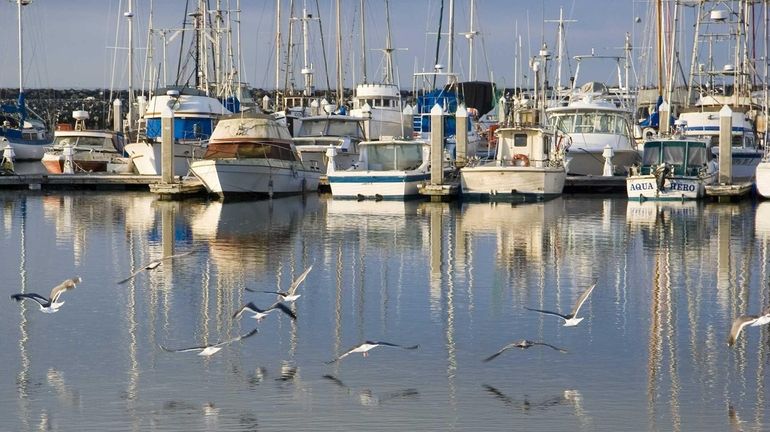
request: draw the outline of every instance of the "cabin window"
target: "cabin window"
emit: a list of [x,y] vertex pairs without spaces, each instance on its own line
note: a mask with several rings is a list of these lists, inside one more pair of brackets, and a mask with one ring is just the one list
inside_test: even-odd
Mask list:
[[688,167],[699,167],[703,166],[707,164],[707,156],[706,147],[689,147],[688,152],[688,159],[687,163]]
[[659,164],[660,160],[660,149],[659,144],[654,146],[647,144],[643,155],[643,162],[642,162],[644,166],[650,166]]
[[514,137],[514,147],[526,147],[527,145],[527,138],[528,138],[526,134],[515,134]]
[[404,170],[416,168],[422,163],[422,150],[420,145],[413,145],[377,145],[369,146],[367,151],[368,167],[371,170]]
[[669,145],[664,147],[663,152],[663,161],[670,165],[674,167],[674,173],[679,175],[683,174],[681,170],[685,160],[685,146],[673,146]]
[[327,134],[330,136],[347,136],[363,138],[363,135],[358,121],[330,121]]

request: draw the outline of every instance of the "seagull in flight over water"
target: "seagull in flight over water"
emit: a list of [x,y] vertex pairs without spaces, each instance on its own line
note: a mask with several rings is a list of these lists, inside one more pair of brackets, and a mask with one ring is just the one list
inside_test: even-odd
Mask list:
[[556,312],[525,307],[528,310],[556,316],[561,318],[565,321],[564,326],[577,326],[584,318],[582,317],[578,318],[577,315],[581,307],[596,286],[597,282],[595,280],[591,286],[584,291],[577,300],[571,312],[566,315]]
[[745,326],[761,326],[770,323],[770,306],[768,306],[762,311],[762,315],[743,315],[734,319],[728,339],[728,346],[733,346]]
[[362,353],[363,357],[368,357],[368,351],[379,346],[399,348],[407,350],[412,350],[417,349],[420,345],[406,346],[400,345],[387,342],[379,341],[378,342],[372,341],[367,341],[356,346],[351,348],[341,355],[330,361],[324,362],[327,364],[331,364],[336,362],[346,357],[351,354],[356,353]]
[[197,354],[200,356],[210,356],[221,350],[225,345],[248,338],[258,333],[258,329],[256,328],[244,335],[240,335],[234,338],[213,344],[186,348],[175,349],[171,349],[159,344],[159,347],[166,352],[184,352],[201,351]]
[[160,266],[163,262],[169,260],[189,255],[197,251],[194,249],[187,252],[171,255],[158,259],[151,261],[143,266],[127,277],[117,282],[119,284],[123,284],[129,281],[135,277],[140,273],[146,270],[153,270]]
[[11,295],[11,298],[17,301],[21,301],[27,299],[37,302],[40,306],[40,310],[45,313],[55,313],[66,302],[62,301],[59,301],[59,297],[65,292],[76,287],[76,285],[83,280],[77,276],[66,280],[65,280],[53,288],[48,298],[36,293],[20,293]]
[[519,341],[511,343],[505,346],[497,352],[482,361],[486,362],[490,361],[497,357],[507,350],[514,348],[527,349],[539,345],[549,347],[553,349],[563,353],[567,353],[567,350],[557,347],[553,345],[541,342],[535,342],[524,339],[524,340]]
[[244,312],[250,312],[254,315],[250,317],[260,321],[264,318],[271,312],[275,310],[280,310],[294,320],[297,318],[295,313],[283,303],[277,302],[265,309],[261,309],[252,302],[249,302],[241,307],[238,311],[234,313],[232,317],[236,319],[240,317]]
[[275,294],[279,296],[283,302],[293,302],[298,299],[301,295],[296,293],[296,292],[300,285],[306,278],[310,271],[312,270],[313,266],[311,265],[302,272],[292,283],[290,287],[287,291],[256,291],[245,287],[246,291],[268,293]]

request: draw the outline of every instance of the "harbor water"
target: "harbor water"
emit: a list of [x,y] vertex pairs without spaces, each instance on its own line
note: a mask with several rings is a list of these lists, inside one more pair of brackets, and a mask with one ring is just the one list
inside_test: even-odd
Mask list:
[[[729,204],[628,202],[627,198],[569,195],[542,203],[515,204],[340,201],[324,195],[238,202],[196,200],[166,203],[148,193],[0,191],[0,263],[3,299],[0,303],[0,414],[2,431],[328,431],[351,430],[400,431],[494,430],[709,431],[770,429],[770,411],[766,395],[770,380],[770,328],[746,327],[732,348],[726,343],[732,321],[737,315],[759,313],[770,301],[770,202]],[[264,308],[276,302],[276,295],[257,291],[284,291],[305,268],[313,266],[290,308],[298,315],[296,321],[278,310],[258,322],[247,315],[232,316],[247,301]],[[60,298],[66,302],[56,313],[45,314],[34,301],[13,302],[11,294],[35,292],[47,297],[52,287],[77,274],[83,281]],[[584,320],[568,328],[560,318],[524,309],[529,308],[569,313],[581,293],[596,280],[596,287],[578,313]],[[228,344],[210,357],[161,349],[203,346],[245,334],[258,327],[255,336]],[[365,340],[420,347],[414,350],[382,347],[327,363]],[[155,259],[191,251],[123,282],[117,283]],[[489,362],[482,361],[510,343],[524,339],[549,344],[509,349]]]

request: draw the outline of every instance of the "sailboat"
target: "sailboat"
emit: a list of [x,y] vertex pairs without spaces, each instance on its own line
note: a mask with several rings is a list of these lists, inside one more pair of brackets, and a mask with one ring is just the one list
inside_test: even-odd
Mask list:
[[[0,140],[4,141],[11,146],[16,160],[41,160],[45,152],[45,147],[51,144],[51,139],[43,123],[37,119],[30,118],[26,103],[24,88],[23,53],[22,7],[30,4],[32,0],[15,0],[17,8],[18,30],[19,92],[17,103],[13,105],[3,105],[0,109]],[[0,143],[0,147],[4,148],[6,146]]]

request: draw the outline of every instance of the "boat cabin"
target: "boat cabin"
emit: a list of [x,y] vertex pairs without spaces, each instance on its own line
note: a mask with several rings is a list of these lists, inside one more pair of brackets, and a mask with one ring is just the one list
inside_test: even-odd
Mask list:
[[562,134],[554,140],[554,133],[546,129],[535,127],[516,127],[512,128],[501,128],[497,130],[498,143],[496,159],[501,165],[514,166],[545,166],[551,154],[558,150],[555,146],[562,146],[566,139]]
[[357,117],[328,115],[330,116],[312,117],[303,118],[299,132],[294,136],[295,144],[299,146],[310,145],[327,145],[334,144],[335,141],[339,143],[341,147],[338,151],[353,153],[358,153],[357,144],[366,139],[362,125],[362,119]]
[[395,140],[391,141],[372,141],[360,143],[361,156],[360,159],[361,169],[372,171],[407,171],[416,169],[429,161],[430,150],[430,146],[427,142],[418,140]]
[[682,140],[662,140],[658,141],[650,141],[645,143],[640,174],[645,175],[654,174],[656,167],[664,163],[670,168],[673,175],[678,176],[697,176],[703,169],[707,167],[712,157],[711,152],[708,151],[706,142],[702,141]]

